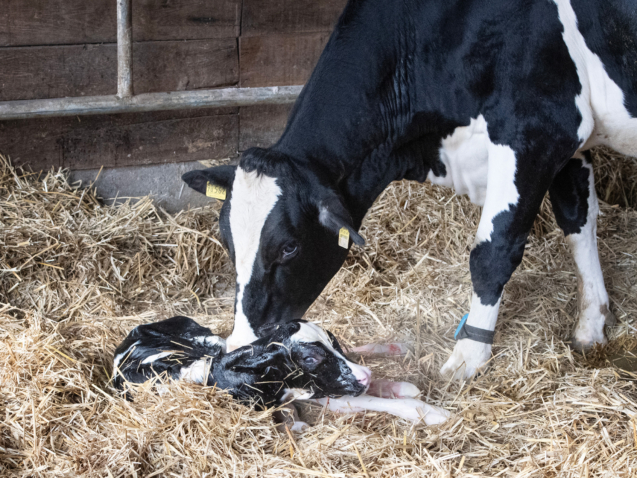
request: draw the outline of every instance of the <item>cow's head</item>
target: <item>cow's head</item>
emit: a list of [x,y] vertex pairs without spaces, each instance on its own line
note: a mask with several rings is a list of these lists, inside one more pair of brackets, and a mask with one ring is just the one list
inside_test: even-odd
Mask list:
[[350,215],[338,194],[320,179],[320,175],[295,166],[288,158],[269,150],[254,148],[244,153],[238,166],[222,166],[185,173],[182,178],[190,187],[203,194],[215,186],[225,189],[225,200],[220,213],[219,226],[222,241],[236,267],[235,327],[228,341],[229,350],[252,342],[262,335],[259,331],[265,326],[301,318],[345,260],[348,249],[339,246],[339,232],[344,228],[349,233],[350,241],[362,245],[365,241],[357,232]]

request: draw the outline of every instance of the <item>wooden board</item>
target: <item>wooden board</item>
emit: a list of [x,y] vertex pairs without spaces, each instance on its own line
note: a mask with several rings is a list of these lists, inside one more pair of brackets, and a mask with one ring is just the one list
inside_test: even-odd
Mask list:
[[279,139],[285,128],[289,114],[293,105],[261,105],[255,106],[241,107],[239,115],[239,151],[244,151],[251,147],[268,147],[275,143]]
[[[0,46],[52,45],[90,43],[108,43],[116,41],[116,0],[0,0]],[[240,11],[240,0],[134,0],[133,5],[133,33],[135,41],[148,40],[195,39],[236,37],[239,33]]]
[[[88,45],[0,48],[0,101],[9,100],[116,94],[116,44]],[[234,85],[238,82],[238,59],[235,39],[216,39],[182,42],[171,41],[134,43],[134,93],[161,91],[172,91],[201,88],[209,88]]]
[[[206,160],[218,154],[233,156],[237,148],[237,128],[228,128],[228,124],[237,121],[228,118],[238,118],[238,108],[221,108],[217,109],[183,110],[147,113],[91,116],[76,118],[51,118],[0,122],[0,153],[10,156],[14,164],[18,166],[27,165],[35,170],[57,168],[63,166],[65,149],[75,149],[74,155],[81,148],[91,149],[85,145],[93,144],[94,154],[85,156],[80,162],[88,167],[98,167],[102,164],[115,164],[115,158],[108,156],[109,146],[105,144],[100,150],[94,140],[100,136],[100,131],[109,131],[113,137],[118,137],[117,131],[137,131],[136,142],[128,143],[129,152],[125,152],[119,159],[120,164],[132,165],[139,156],[132,152],[152,141],[165,143],[172,141],[172,146],[178,146],[175,142],[178,138],[169,134],[162,139],[157,139],[157,131],[164,131],[168,123],[179,121],[185,121],[207,117],[225,116],[225,119],[204,119],[190,125],[197,124],[201,130],[191,129],[190,135],[182,138],[184,146],[188,140],[197,151],[193,151],[192,145],[188,154],[205,154]],[[164,163],[173,161],[175,154],[162,154],[154,150],[155,158],[146,157],[145,161]],[[213,141],[200,141],[204,136],[218,137],[220,128],[223,132],[222,137],[228,142],[224,148],[220,143],[204,145]],[[147,135],[138,134],[141,130],[146,131]],[[155,129],[152,124],[163,124]],[[128,134],[129,141],[134,137]],[[177,131],[184,132],[183,127]],[[126,135],[119,134],[120,139]],[[120,145],[119,150],[126,149]]]
[[90,169],[103,167],[113,167],[203,160],[235,156],[238,143],[238,115],[218,115],[204,117],[184,119],[101,128],[75,129],[64,136],[63,153],[63,166],[73,169]]
[[244,0],[242,16],[242,36],[261,36],[267,34],[314,32],[323,32],[332,31],[348,0]]
[[242,87],[271,86],[297,85],[306,83],[329,37],[329,32],[319,33],[272,35],[260,37],[240,37],[240,74]]

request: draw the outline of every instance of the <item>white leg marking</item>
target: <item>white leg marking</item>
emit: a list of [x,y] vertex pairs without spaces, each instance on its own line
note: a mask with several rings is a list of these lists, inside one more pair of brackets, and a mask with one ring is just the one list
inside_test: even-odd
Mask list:
[[413,384],[406,382],[396,382],[389,380],[380,380],[372,380],[369,388],[367,394],[371,396],[383,398],[390,398],[394,399],[399,398],[415,398],[422,392]]
[[582,35],[578,29],[576,16],[569,0],[554,0],[558,8],[559,18],[564,28],[563,37],[571,57],[575,63],[582,88],[582,93],[574,100],[582,115],[582,121],[578,133],[583,145],[582,149],[587,149],[597,144],[605,144],[625,154],[637,156],[637,119],[631,117],[624,105],[624,94],[617,84],[609,77],[600,58],[588,48]]
[[367,344],[362,346],[354,347],[350,352],[358,353],[362,355],[405,355],[408,350],[407,344],[403,343],[388,343],[386,344]]
[[584,167],[589,168],[589,190],[587,222],[582,228],[580,233],[570,235],[565,238],[571,249],[578,272],[579,310],[579,321],[574,334],[574,338],[579,348],[586,348],[598,343],[607,343],[604,334],[604,325],[606,321],[612,321],[612,315],[609,310],[609,299],[604,283],[598,252],[596,232],[597,230],[598,202],[594,186],[594,178],[592,165],[584,163]]
[[281,191],[274,178],[263,175],[257,175],[257,171],[247,172],[237,166],[230,205],[230,225],[235,254],[235,263],[237,275],[237,289],[236,306],[233,331],[226,341],[228,352],[253,342],[257,337],[244,312],[242,302],[244,291],[251,278],[254,264],[259,248],[261,233],[267,218],[277,202]]
[[[485,365],[491,357],[491,345],[478,342],[468,339],[462,339],[457,342],[451,355],[441,370],[441,374],[447,376],[451,376],[456,380],[460,380],[471,377]],[[493,306],[483,305],[477,295],[473,292],[471,307],[467,323],[468,325],[479,328],[493,331],[496,325],[500,304],[500,300]]]
[[429,405],[419,400],[413,399],[390,399],[374,397],[366,395],[362,395],[357,397],[328,398],[314,399],[312,401],[328,408],[328,409],[337,413],[356,413],[368,410],[371,411],[386,412],[404,419],[417,422],[422,419],[426,425],[434,425],[442,423],[446,421],[450,415],[449,412],[441,408]]

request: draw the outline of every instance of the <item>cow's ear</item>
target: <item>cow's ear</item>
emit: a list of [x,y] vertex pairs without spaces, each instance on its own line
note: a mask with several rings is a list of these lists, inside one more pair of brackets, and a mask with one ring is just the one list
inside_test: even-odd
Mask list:
[[342,228],[347,229],[350,237],[355,244],[362,246],[365,244],[364,238],[358,234],[358,232],[354,226],[350,215],[340,199],[335,193],[328,198],[321,200],[319,207],[319,220],[321,224],[337,236],[339,235]]
[[182,175],[182,180],[191,188],[202,194],[206,194],[209,183],[214,186],[220,187],[226,190],[230,189],[234,180],[236,166],[226,165],[209,168],[204,170],[196,170],[188,172]]

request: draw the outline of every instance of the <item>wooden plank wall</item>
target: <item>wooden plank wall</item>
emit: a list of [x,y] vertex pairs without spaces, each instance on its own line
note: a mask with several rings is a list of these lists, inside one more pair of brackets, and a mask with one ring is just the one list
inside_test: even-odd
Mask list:
[[[240,86],[246,87],[303,84],[309,76],[346,1],[341,0],[133,0],[134,72],[134,93]],[[0,121],[0,152],[11,156],[13,163],[39,169],[54,166],[87,169],[234,157],[237,153],[251,146],[269,146],[279,137],[291,106],[250,107],[52,119]],[[116,0],[0,0],[0,101],[12,100],[112,94],[116,93]]]

